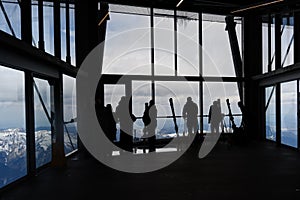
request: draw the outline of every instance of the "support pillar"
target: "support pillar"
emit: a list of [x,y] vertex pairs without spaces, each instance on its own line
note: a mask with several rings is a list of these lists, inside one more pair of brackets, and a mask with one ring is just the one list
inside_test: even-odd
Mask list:
[[65,167],[66,165],[66,160],[64,150],[64,137],[63,106],[63,80],[62,73],[60,73],[59,77],[60,78],[54,81],[54,82],[52,94],[54,105],[52,112],[51,110],[51,115],[54,119],[52,123],[53,123],[53,127],[52,144],[52,166],[57,167]]
[[250,138],[261,139],[263,135],[263,130],[262,123],[264,112],[260,109],[262,104],[264,103],[260,93],[260,89],[257,82],[251,79],[254,76],[262,73],[262,28],[261,17],[249,14],[244,17],[243,22],[243,38],[244,44],[243,48],[244,66],[245,85],[244,86],[244,104],[246,109],[247,115],[247,122],[246,132]]

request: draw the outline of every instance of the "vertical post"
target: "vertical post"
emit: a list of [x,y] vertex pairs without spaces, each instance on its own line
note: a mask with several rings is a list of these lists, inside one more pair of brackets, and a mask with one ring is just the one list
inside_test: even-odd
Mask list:
[[31,0],[24,0],[20,2],[21,12],[21,36],[22,40],[31,45],[32,43],[32,19],[31,4]]
[[178,60],[177,56],[178,52],[178,48],[177,33],[177,12],[178,11],[174,10],[174,62],[175,76],[178,76],[178,64],[177,62]]
[[101,66],[101,72],[102,70],[102,69],[105,45],[106,32],[107,26],[107,20],[109,20],[109,7],[108,3],[104,2],[101,2],[100,5],[99,15],[98,30],[98,34],[99,42],[101,45],[101,51],[99,56],[102,58],[99,64],[100,68]]
[[54,53],[57,58],[61,59],[61,34],[60,11],[60,1],[54,1],[54,34]]
[[155,59],[154,55],[155,57],[154,48],[154,11],[152,7],[150,10],[151,19],[150,17],[151,34],[151,77],[152,75],[151,89],[152,101],[153,99],[155,103],[155,87],[154,78],[155,72],[154,65]]
[[261,103],[260,105],[262,112],[260,113],[262,121],[262,131],[263,129],[262,136],[262,140],[265,140],[266,138],[266,108],[265,110],[266,106],[266,98],[265,87],[260,87]]
[[244,86],[244,100],[245,108],[247,111],[247,119],[246,134],[254,139],[258,139],[262,138],[263,131],[262,129],[261,116],[260,112],[265,112],[260,109],[262,98],[260,95],[259,90],[260,89],[258,83],[252,80],[251,81],[251,77],[258,75],[262,73],[262,21],[261,17],[254,15],[249,14],[244,17],[243,22],[243,38],[244,44],[243,48],[244,58],[244,75],[246,80]]
[[25,91],[26,117],[26,134],[27,154],[27,171],[29,176],[31,176],[35,175],[36,171],[36,164],[35,159],[36,161],[35,152],[35,130],[34,125],[35,127],[34,120],[35,120],[34,113],[34,97],[33,82],[33,78],[31,73],[29,72],[25,72]]
[[280,145],[281,143],[281,90],[280,83],[277,83],[276,88],[276,94],[275,98],[276,98],[275,102],[276,106],[276,141],[277,145]]
[[[98,1],[96,0],[89,0],[89,3],[86,2],[86,0],[76,0],[75,3],[75,19],[76,23],[75,30],[76,38],[75,36],[76,60],[76,66],[80,66],[85,58],[95,46],[97,46],[99,42],[98,35]],[[67,14],[68,10],[66,7],[66,12]],[[67,25],[70,22],[66,21]],[[68,34],[67,36],[67,40],[69,38]]]
[[[76,23],[75,30],[76,38],[75,36],[76,60],[76,65],[79,66],[81,65],[85,58],[96,45],[98,45],[98,20],[97,16],[98,10],[98,0],[89,0],[89,3],[86,2],[86,0],[75,0],[75,19]],[[83,145],[79,137],[78,139],[78,149],[83,152],[83,155],[89,155],[88,152]],[[66,13],[68,12],[68,8],[66,8]],[[66,23],[69,24],[69,21],[66,20]],[[67,41],[69,37],[67,34]],[[72,59],[68,58],[70,62],[70,60]],[[66,16],[67,18],[67,13]]]
[[199,38],[198,36],[199,48],[199,78],[200,76],[199,84],[199,98],[200,116],[200,132],[202,135],[204,128],[203,122],[204,124],[203,115],[203,82],[202,78],[203,70],[203,43],[202,39],[203,41],[202,33],[203,35],[202,22],[202,13],[198,13],[198,32]]
[[[281,16],[278,14],[276,14],[275,17],[275,69],[277,69],[281,68],[281,23]],[[276,141],[277,145],[280,145],[281,143],[281,90],[280,83],[278,83],[276,87],[276,130]]]
[[[235,28],[236,26],[236,22],[235,24],[233,16],[228,16],[225,18],[226,24],[226,29],[228,32],[231,49],[232,56],[234,64],[235,72],[237,78],[242,78],[243,76],[242,58],[241,58],[239,46]],[[237,83],[239,95],[240,97],[240,101],[244,102],[243,101],[243,87],[241,82],[239,82]]]
[[64,151],[64,137],[63,106],[63,84],[62,73],[60,73],[59,77],[60,78],[55,80],[51,86],[51,93],[52,101],[50,102],[53,102],[51,108],[51,117],[53,121],[52,144],[53,145],[52,152],[52,165],[56,167],[63,167],[66,165],[66,161]]
[[38,0],[38,16],[39,32],[39,40],[38,45],[39,43],[39,49],[43,51],[45,51],[44,33],[44,21],[43,4],[43,0]]

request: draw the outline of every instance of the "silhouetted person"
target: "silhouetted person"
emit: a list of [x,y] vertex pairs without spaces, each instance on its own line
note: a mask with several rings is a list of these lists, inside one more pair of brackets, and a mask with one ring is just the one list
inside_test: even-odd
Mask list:
[[117,117],[119,124],[120,122],[120,147],[125,150],[128,151],[132,152],[133,150],[133,137],[132,135],[133,123],[136,119],[136,118],[131,112],[130,114],[129,105],[129,99],[124,96],[120,98],[120,100],[117,107],[116,108],[116,119]]
[[107,104],[105,108],[104,109],[103,118],[103,122],[102,126],[101,126],[106,135],[111,142],[114,142],[116,139],[116,123],[114,117],[114,112],[113,112],[111,104]]
[[215,101],[214,100],[213,105],[210,106],[209,110],[209,114],[208,123],[210,123],[211,127],[211,133],[219,133],[219,130],[220,124],[222,120],[223,116],[221,112],[221,108],[219,103],[217,102],[219,101]]
[[157,109],[154,103],[154,100],[150,100],[149,103],[149,112],[150,122],[147,126],[147,130],[150,136],[148,140],[149,142],[149,152],[154,152],[155,150],[156,133],[157,121]]
[[147,127],[150,123],[151,119],[150,121],[149,111],[149,107],[148,103],[145,103],[145,107],[144,112],[142,118],[142,122],[143,120],[144,126],[143,131],[144,135],[147,135],[148,133]]
[[190,135],[194,133],[197,133],[198,129],[198,121],[197,117],[198,111],[198,107],[196,103],[192,101],[192,98],[188,96],[187,101],[183,108],[182,115],[183,117],[187,122],[188,135]]

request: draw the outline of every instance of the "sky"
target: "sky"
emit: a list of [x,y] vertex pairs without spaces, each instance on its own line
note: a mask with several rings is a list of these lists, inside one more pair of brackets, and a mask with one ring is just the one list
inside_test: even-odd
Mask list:
[[[150,16],[138,16],[114,13],[110,13],[110,17],[107,28],[107,39],[105,44],[104,61],[102,72],[106,74],[136,74],[151,75],[151,59],[150,20]],[[228,34],[225,30],[225,24],[203,21],[203,47],[204,53],[203,64],[204,68],[203,73],[206,76],[235,76],[235,75],[228,38]],[[194,20],[192,21],[186,21],[182,23],[178,23],[178,32],[177,36],[178,44],[178,75],[199,76],[199,62],[198,27],[198,22]],[[154,31],[155,62],[154,70],[156,75],[174,75],[174,34],[173,30],[174,22],[172,18],[159,17],[155,17],[154,22],[156,28]],[[175,112],[180,115],[182,107],[186,101],[187,96],[193,96],[195,101],[199,103],[199,85],[196,83],[164,83],[158,82],[155,93],[156,99],[159,109],[158,114],[170,115],[168,99],[171,97],[176,98],[175,105]],[[235,104],[239,101],[236,83],[210,83],[206,82],[204,89],[204,113],[208,114],[208,108],[212,101],[218,98],[222,100],[223,111],[227,113],[227,108],[225,102],[227,97],[233,102],[233,113],[240,113],[239,108]],[[151,96],[149,93],[146,99],[142,89],[133,87],[133,94],[134,104],[138,109],[133,108],[133,111],[140,115],[145,102],[150,100]],[[124,90],[119,89],[114,92],[113,108],[115,109],[118,99],[117,97],[122,95],[117,94],[118,91],[124,94]],[[148,91],[151,83],[144,83]],[[240,28],[237,33],[240,34]],[[108,96],[112,95],[107,93]]]

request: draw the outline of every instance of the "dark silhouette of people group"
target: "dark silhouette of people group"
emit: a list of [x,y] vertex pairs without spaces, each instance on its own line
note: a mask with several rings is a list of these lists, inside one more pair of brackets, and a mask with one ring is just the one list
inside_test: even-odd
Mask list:
[[208,122],[210,125],[211,129],[211,133],[215,134],[219,134],[220,132],[220,126],[222,130],[223,129],[222,125],[221,121],[222,122],[224,116],[221,111],[220,99],[217,100],[212,102],[214,103],[209,108]]
[[[102,110],[102,114],[100,118],[101,122],[100,122],[102,129],[106,135],[109,140],[114,143],[125,151],[133,152],[133,143],[134,139],[133,132],[133,123],[136,121],[137,117],[133,115],[130,107],[131,103],[131,98],[125,97],[127,96],[122,96],[116,107],[115,112],[113,112],[112,105],[108,103]],[[143,114],[142,119],[144,126],[143,131],[144,137],[148,142],[148,146],[149,152],[155,152],[156,135],[157,123],[157,109],[154,100],[149,100],[151,101],[145,103],[145,109]],[[198,116],[198,105],[193,101],[191,97],[187,97],[187,100],[182,110],[182,116],[186,125],[187,132],[187,136],[199,133]],[[223,114],[221,113],[220,100],[215,100],[209,109],[208,123],[211,125],[211,133],[219,133],[221,122],[223,118]],[[117,131],[117,123],[119,123],[119,139],[118,141],[116,135]]]

